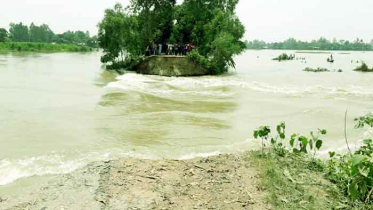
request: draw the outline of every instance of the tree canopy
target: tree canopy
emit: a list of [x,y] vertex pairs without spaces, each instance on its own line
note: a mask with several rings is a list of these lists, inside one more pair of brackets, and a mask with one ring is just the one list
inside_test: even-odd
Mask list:
[[119,62],[124,65],[117,65],[117,67],[128,68],[134,65],[133,62],[139,62],[145,55],[146,48],[153,43],[158,44],[193,44],[196,48],[189,56],[198,61],[213,73],[218,74],[227,72],[230,67],[235,67],[233,57],[246,49],[245,43],[241,41],[246,29],[235,14],[235,9],[239,0],[186,0],[180,5],[176,5],[176,0],[131,0],[130,6],[126,8],[117,3],[114,8],[106,10],[104,19],[99,24],[99,32],[98,37],[99,45],[103,48],[104,52],[101,61],[105,63],[117,64]]
[[79,31],[68,31],[61,34],[55,34],[46,23],[39,26],[31,22],[30,26],[24,25],[22,22],[17,24],[15,23],[11,23],[9,29],[9,33],[5,33],[6,31],[5,29],[3,30],[0,29],[0,42],[5,42],[5,38],[2,39],[2,37],[9,37],[9,41],[16,42],[22,42],[45,43],[71,44],[79,45],[85,45],[91,47],[97,47],[97,37],[95,36],[91,37],[88,31],[87,32]]
[[0,42],[7,42],[8,40],[8,33],[6,29],[2,28],[0,28]]

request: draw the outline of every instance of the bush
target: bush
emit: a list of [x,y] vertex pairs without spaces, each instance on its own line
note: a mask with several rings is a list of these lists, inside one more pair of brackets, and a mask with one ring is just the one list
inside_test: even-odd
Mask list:
[[373,68],[371,69],[363,62],[361,66],[360,66],[355,69],[354,70],[354,71],[369,72],[373,72]]
[[315,69],[307,67],[308,68],[306,68],[302,71],[311,72],[328,72],[331,71],[325,68],[317,68]]
[[[320,170],[324,170],[327,178],[339,187],[343,193],[349,197],[354,202],[363,202],[367,204],[373,204],[373,139],[365,139],[362,146],[353,153],[345,154],[344,155],[333,152],[329,152],[330,158],[325,167],[321,167]],[[290,154],[309,154],[312,158],[313,162],[317,162],[315,158],[317,152],[321,149],[323,142],[320,137],[326,134],[326,130],[320,130],[316,133],[311,132],[309,137],[294,134],[290,137],[289,142],[290,148],[284,146],[285,134],[285,124],[283,123],[277,126],[277,132],[276,136],[271,136],[271,130],[269,126],[262,126],[258,129],[254,131],[254,137],[261,140],[262,150],[262,156],[266,156],[268,154],[274,154],[279,157],[284,157]],[[370,114],[356,119],[357,123],[355,128],[362,128],[366,126],[373,128],[373,114]],[[266,148],[268,148],[269,152],[265,152]]]
[[295,55],[290,55],[292,54],[288,55],[285,53],[282,54],[272,60],[284,61],[282,60],[286,61],[289,60],[293,60],[295,59]]
[[212,72],[215,72],[212,69],[212,68],[211,64],[209,60],[203,56],[199,54],[198,50],[194,50],[190,52],[189,52],[187,56],[192,60],[200,65],[205,68]]

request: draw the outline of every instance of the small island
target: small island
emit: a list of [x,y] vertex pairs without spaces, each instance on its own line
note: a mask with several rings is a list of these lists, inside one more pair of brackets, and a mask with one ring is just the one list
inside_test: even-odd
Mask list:
[[354,70],[354,71],[365,72],[373,72],[373,68],[369,68],[366,63],[363,62],[361,65],[362,66],[360,66],[355,69]]
[[[226,73],[230,68],[235,67],[234,56],[243,52],[246,48],[245,42],[241,41],[245,32],[245,28],[236,15],[235,10],[238,1],[231,1],[223,4],[216,2],[201,5],[193,1],[185,1],[180,5],[176,5],[176,1],[163,1],[132,1],[131,5],[125,8],[120,4],[116,4],[114,8],[105,10],[105,16],[99,24],[98,43],[103,50],[102,63],[107,64],[107,69],[117,70],[121,69],[135,71],[139,73],[169,76],[183,76],[216,75]],[[178,46],[175,53],[174,46]]]
[[284,61],[294,60],[295,58],[295,53],[294,55],[292,54],[289,55],[285,53],[282,54],[277,57],[271,60],[281,61],[279,62]]

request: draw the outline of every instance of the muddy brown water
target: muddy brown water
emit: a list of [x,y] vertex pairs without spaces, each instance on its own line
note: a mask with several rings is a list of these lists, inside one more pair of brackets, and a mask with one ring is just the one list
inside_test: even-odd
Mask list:
[[[287,124],[288,132],[307,133],[321,127],[330,131],[324,140],[324,149],[321,156],[329,150],[344,150],[343,125],[345,109],[349,109],[349,136],[353,144],[370,133],[353,129],[353,118],[367,113],[373,110],[373,74],[353,72],[359,61],[365,61],[368,65],[373,66],[373,52],[334,52],[335,63],[331,64],[326,62],[328,54],[313,54],[297,53],[296,57],[305,57],[306,61],[300,60],[285,62],[270,61],[284,51],[249,51],[236,58],[237,68],[227,75],[184,78],[175,78],[141,75],[130,73],[120,76],[104,71],[99,60],[101,53],[55,53],[51,54],[19,53],[0,54],[0,195],[12,193],[34,183],[42,182],[51,174],[67,173],[82,167],[91,162],[126,157],[153,159],[186,159],[224,153],[234,153],[258,148],[258,142],[252,138],[252,131],[260,125],[275,125],[284,120]],[[301,71],[307,67],[323,67],[333,70],[326,73],[313,73]],[[332,72],[342,68],[342,73]]]

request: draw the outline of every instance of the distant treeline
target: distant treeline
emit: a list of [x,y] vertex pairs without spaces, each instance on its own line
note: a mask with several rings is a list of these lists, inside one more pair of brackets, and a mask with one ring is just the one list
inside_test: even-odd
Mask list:
[[5,51],[5,52],[9,51],[28,52],[87,52],[92,51],[92,48],[88,47],[88,46],[69,44],[59,44],[45,43],[19,42],[0,42],[0,52]]
[[[11,42],[43,43],[58,44],[68,44],[73,45],[86,46],[92,48],[97,47],[97,37],[95,36],[91,37],[88,31],[87,32],[79,31],[67,31],[61,34],[56,34],[52,31],[48,25],[44,24],[38,26],[33,23],[29,26],[25,25],[22,23],[15,24],[11,23],[9,27],[9,31],[3,28],[0,28],[0,43]],[[17,45],[17,47],[21,46],[22,47],[26,45],[22,44],[21,45]]]
[[373,40],[369,43],[365,42],[361,39],[357,39],[353,42],[346,40],[340,40],[334,39],[331,41],[324,38],[320,38],[320,39],[309,42],[297,40],[293,38],[291,38],[281,42],[277,42],[267,43],[263,41],[258,40],[250,41],[246,41],[246,46],[247,44],[248,49],[270,49],[293,50],[332,50],[355,51],[373,51]]

